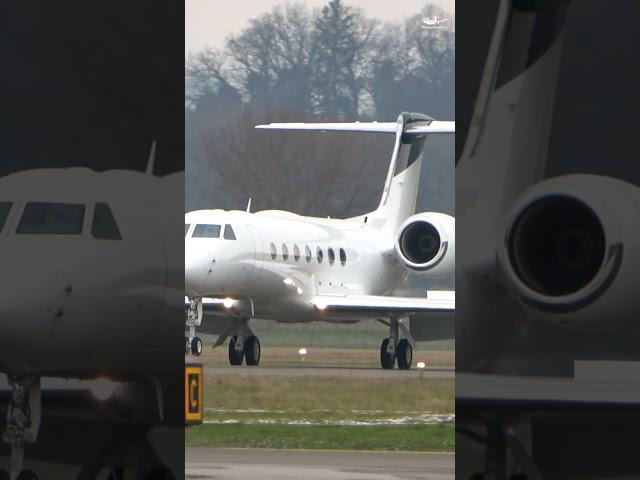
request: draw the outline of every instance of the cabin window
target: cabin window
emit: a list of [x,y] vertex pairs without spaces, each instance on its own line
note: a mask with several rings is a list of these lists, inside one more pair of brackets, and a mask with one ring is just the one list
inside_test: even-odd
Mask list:
[[335,260],[335,254],[333,249],[329,247],[328,252],[329,262],[332,266],[334,264]]
[[231,240],[236,240],[236,237],[233,228],[229,225],[225,225],[223,236],[224,239]]
[[323,262],[323,257],[324,257],[322,249],[319,247],[317,247],[317,261],[319,264]]
[[186,237],[190,227],[190,224],[185,224],[185,239]]
[[82,234],[85,206],[80,204],[58,203],[30,202],[26,206],[19,224],[16,233],[21,234],[56,234],[77,235]]
[[0,233],[3,229],[5,224],[8,217],[13,204],[11,203],[13,202],[0,202]]
[[286,261],[288,259],[289,255],[288,247],[283,242],[282,247],[282,256],[284,261]]
[[311,250],[309,246],[305,246],[305,254],[306,262],[309,263],[311,262],[312,258],[312,254]]
[[296,243],[294,246],[294,259],[297,263],[300,259],[300,250]]
[[347,259],[345,250],[342,248],[339,250],[340,262],[343,267],[346,263]]
[[94,238],[106,240],[122,240],[122,237],[112,212],[108,204],[104,203],[96,203],[95,206],[91,233]]
[[192,238],[220,238],[221,227],[220,225],[206,224],[197,224],[192,235]]
[[271,256],[272,260],[275,260],[277,256],[277,249],[275,244],[271,242],[270,246]]

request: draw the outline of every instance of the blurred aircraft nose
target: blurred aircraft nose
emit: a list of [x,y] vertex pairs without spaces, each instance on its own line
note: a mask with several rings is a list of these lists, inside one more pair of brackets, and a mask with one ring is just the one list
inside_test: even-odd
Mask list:
[[206,252],[202,252],[192,249],[187,245],[185,252],[185,289],[188,294],[203,294],[205,285],[213,270],[216,262],[214,253],[210,251]]

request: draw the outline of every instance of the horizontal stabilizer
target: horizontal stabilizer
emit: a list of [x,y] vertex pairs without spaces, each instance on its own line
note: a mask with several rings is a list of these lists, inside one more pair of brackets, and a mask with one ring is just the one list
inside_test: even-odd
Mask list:
[[[403,127],[396,122],[361,122],[343,123],[272,123],[264,125],[257,125],[255,129],[288,130],[327,131],[360,132],[381,133],[397,134],[398,128]],[[421,125],[409,126],[405,129],[404,134],[413,135],[446,134],[455,133],[455,121],[432,121],[427,125]]]

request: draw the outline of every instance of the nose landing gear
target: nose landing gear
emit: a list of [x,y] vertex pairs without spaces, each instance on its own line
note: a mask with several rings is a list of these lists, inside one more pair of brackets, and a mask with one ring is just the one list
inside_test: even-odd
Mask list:
[[25,444],[34,443],[37,439],[41,417],[41,397],[40,378],[32,375],[9,375],[8,379],[12,390],[12,396],[7,415],[7,425],[5,430],[2,434],[2,441],[10,445],[11,449],[11,465],[8,479],[13,480],[37,480],[37,476],[31,471],[23,471],[24,448]]
[[185,322],[189,332],[189,337],[185,337],[185,353],[194,355],[195,356],[200,356],[203,350],[202,340],[196,336],[195,328],[200,326],[203,317],[202,298],[200,297],[189,297],[189,302],[186,314]]

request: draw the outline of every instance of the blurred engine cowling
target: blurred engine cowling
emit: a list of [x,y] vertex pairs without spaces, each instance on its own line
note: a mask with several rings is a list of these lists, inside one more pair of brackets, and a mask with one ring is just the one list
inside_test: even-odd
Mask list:
[[400,261],[406,268],[415,273],[436,277],[440,277],[454,274],[455,256],[455,218],[445,214],[432,212],[425,212],[413,216],[407,219],[401,226],[396,237],[395,248],[396,255]]
[[518,301],[545,314],[546,318],[566,324],[585,326],[607,327],[618,323],[640,310],[636,285],[639,254],[640,190],[633,185],[614,178],[581,174],[557,177],[543,181],[527,190],[516,202],[508,216],[497,252],[498,267],[508,288]]

